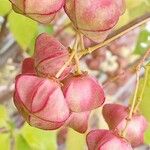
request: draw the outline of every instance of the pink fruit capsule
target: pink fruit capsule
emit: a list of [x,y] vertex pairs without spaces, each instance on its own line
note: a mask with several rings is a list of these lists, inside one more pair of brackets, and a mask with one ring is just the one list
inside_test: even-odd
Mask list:
[[64,0],[39,0],[41,1],[33,0],[10,0],[10,1],[12,4],[13,9],[18,13],[22,14],[31,18],[42,23],[47,24],[51,22],[54,18],[57,12],[62,8],[64,4]]
[[88,127],[88,123],[90,112],[86,111],[88,112],[73,113],[72,113],[68,119],[65,124],[69,127],[73,128],[74,130],[80,133],[85,133],[87,131]]
[[105,97],[103,89],[101,85],[97,82],[95,78],[92,77],[87,74],[78,75],[76,76],[72,74],[73,75],[71,75],[63,81],[64,85],[62,88],[63,88],[63,92],[69,107],[71,111],[76,112],[83,112],[92,110],[99,107],[104,103],[105,99]]
[[[129,108],[118,104],[105,104],[103,108],[103,115],[110,129],[115,130],[116,128],[119,132],[123,131],[126,125],[126,123],[129,111]],[[146,130],[148,126],[148,124],[145,118],[145,117],[138,113],[134,113],[132,118],[129,122],[129,123],[126,130],[126,139],[130,142],[133,147],[136,147],[144,143],[144,133]]]
[[125,7],[124,0],[86,0],[86,3],[85,0],[67,0],[65,4],[65,10],[70,19],[73,23],[76,28],[86,36],[92,40],[96,42],[100,42],[104,40],[111,31],[111,29],[115,26],[119,19],[119,18],[123,13],[125,9]]
[[[37,71],[39,75],[46,76],[55,76],[69,58],[69,53],[67,49],[67,48],[64,47],[59,41],[45,33],[39,35],[36,41],[35,52],[34,56],[35,60],[35,66]],[[70,72],[73,68],[72,66],[68,66],[64,71],[61,76],[60,78],[62,79],[66,77]]]
[[14,102],[19,111],[24,117],[27,122],[32,126],[43,129],[47,130],[51,130],[56,129],[62,126],[67,119],[69,118],[70,114],[69,108],[68,107],[61,89],[59,84],[53,79],[46,79],[37,77],[33,75],[25,74],[26,75],[21,75],[17,76],[16,81],[15,87]]
[[24,60],[22,66],[22,74],[36,74],[36,71],[34,65],[34,59],[32,58],[27,58],[25,59]]
[[118,134],[112,131],[106,130],[94,130],[89,133],[88,132],[87,139],[88,150],[133,150],[130,144],[131,143],[128,143],[125,139],[121,138]]

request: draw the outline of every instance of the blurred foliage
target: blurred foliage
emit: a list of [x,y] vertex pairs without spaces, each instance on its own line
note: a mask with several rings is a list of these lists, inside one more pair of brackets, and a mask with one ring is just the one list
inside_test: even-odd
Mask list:
[[0,0],[0,16],[3,16],[8,15],[8,23],[9,29],[18,43],[22,48],[23,50],[27,50],[27,53],[30,55],[32,55],[34,50],[34,46],[36,37],[41,33],[46,32],[50,34],[53,33],[53,27],[50,25],[43,25],[39,24],[35,21],[29,18],[19,14],[15,13],[11,8],[11,2],[10,4],[9,0]]
[[0,106],[0,128],[4,128],[2,127],[8,128],[8,124],[7,121],[9,121],[9,118],[5,107],[1,105]]
[[27,124],[25,124],[21,130],[22,131],[20,131],[26,142],[27,143],[28,143],[31,148],[31,149],[38,150],[47,150],[45,149],[51,150],[55,150],[57,149],[56,138],[56,132],[54,131],[45,131],[35,128],[31,127]]
[[12,11],[9,15],[8,19],[9,27],[10,30],[14,36],[14,37],[16,40],[25,51],[27,48],[30,44],[33,38],[37,35],[38,23],[22,15],[16,13]]
[[137,0],[139,1],[135,0],[126,0],[126,4],[127,8],[129,11],[129,15],[131,19],[138,17],[141,15],[146,14],[144,13],[150,12],[150,0]]
[[[148,121],[149,125],[149,129],[150,127],[150,108],[149,110],[150,103],[150,99],[149,101],[150,95],[150,64],[149,64],[145,66],[146,70],[145,72],[146,72],[143,78],[140,79],[140,84],[138,89],[138,93],[137,97],[140,97],[142,91],[144,91],[143,96],[140,98],[142,98],[142,102],[140,104],[140,112],[145,116]],[[148,130],[145,135],[145,142],[149,144],[150,144],[150,130]]]
[[150,127],[145,134],[145,142],[146,144],[150,144]]
[[[141,93],[143,90],[144,87],[144,92],[142,97],[142,101],[140,105],[140,109],[142,113],[147,119],[150,123],[150,108],[149,110],[150,102],[149,100],[150,96],[150,65],[148,65],[146,66],[147,76],[145,73],[145,75],[140,81],[139,90],[138,88],[138,93],[137,97],[140,97]],[[146,82],[146,85],[143,84]]]
[[73,130],[74,129],[69,129],[67,137],[67,143],[66,141],[67,149],[68,150],[84,150],[85,149],[85,145],[87,144],[85,144],[86,136],[84,134],[80,134]]
[[150,47],[150,30],[146,29],[147,28],[142,27],[139,35],[135,49],[135,54],[137,54],[141,55],[147,51],[145,50],[149,49],[147,48]]
[[7,0],[0,0],[0,16],[5,16],[11,9],[11,5],[9,1]]
[[10,150],[10,135],[8,134],[0,134],[0,149],[3,150]]
[[9,150],[10,148],[11,142],[13,137],[15,150],[55,150],[57,149],[56,136],[56,132],[54,131],[45,131],[38,129],[32,127],[27,124],[23,124],[25,125],[20,129],[17,129],[14,125],[10,118],[9,119],[8,114],[5,107],[4,106],[0,106],[0,143],[6,143],[0,145],[0,150]]

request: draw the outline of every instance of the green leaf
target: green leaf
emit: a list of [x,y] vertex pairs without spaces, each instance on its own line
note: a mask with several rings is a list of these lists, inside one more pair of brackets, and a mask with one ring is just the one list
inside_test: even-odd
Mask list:
[[26,52],[31,56],[33,56],[34,52],[36,39],[38,35],[37,33],[37,36],[36,36],[32,39],[30,44],[29,47]]
[[[130,17],[130,19],[134,19],[140,16],[150,12],[150,4],[149,6],[150,2],[150,1],[145,2],[145,0],[141,0],[137,2],[138,1],[135,0],[128,0],[130,1],[136,5],[135,7],[131,8],[127,7],[129,11]],[[135,2],[133,1],[137,1]],[[131,4],[130,6],[132,6]]]
[[146,144],[150,144],[150,127],[145,134],[145,139],[144,140]]
[[27,124],[26,123],[22,129],[21,128],[21,133],[22,135],[33,150],[57,150],[56,136],[56,132],[52,131],[46,131],[35,128],[32,127]]
[[150,32],[147,30],[142,28],[138,38],[136,47],[134,53],[136,54],[140,54],[138,55],[144,54],[146,50],[147,50],[150,45]]
[[48,25],[40,25],[38,29],[39,30],[39,34],[43,33],[44,32],[49,33],[47,34],[52,34],[53,32],[53,26],[51,25],[46,26]]
[[84,134],[80,134],[72,129],[70,128],[69,127],[67,138],[66,147],[67,145],[67,150],[84,150],[85,148],[85,144],[86,146],[85,141],[85,135]]
[[20,134],[18,134],[16,135],[15,146],[15,150],[32,150],[25,138]]
[[[146,117],[150,124],[150,108],[149,110],[150,104],[150,99],[149,101],[150,97],[150,65],[147,65],[146,68],[148,72],[147,74],[148,74],[147,80],[145,81],[147,81],[145,87],[143,95],[141,104],[140,105],[140,110],[142,114]],[[145,79],[143,77],[140,81],[140,83],[138,91],[138,97],[140,96],[144,83]]]
[[145,2],[145,0],[137,0],[139,1],[135,0],[126,0],[126,5],[127,9],[131,9],[131,10],[136,7],[140,6],[141,4]]
[[3,16],[7,14],[11,9],[11,2],[10,4],[9,0],[0,0],[0,16]]
[[14,37],[21,47],[25,50],[27,49],[30,44],[32,40],[33,39],[34,39],[37,34],[38,30],[38,26],[37,22],[34,21],[29,18],[26,17],[22,15],[18,14],[14,12],[11,12],[11,13],[8,18],[9,28],[11,32],[12,32]]
[[0,134],[0,149],[3,150],[10,150],[10,135],[8,134]]
[[8,120],[8,115],[5,107],[1,105],[0,106],[0,127],[2,127],[7,126],[6,120],[7,122]]

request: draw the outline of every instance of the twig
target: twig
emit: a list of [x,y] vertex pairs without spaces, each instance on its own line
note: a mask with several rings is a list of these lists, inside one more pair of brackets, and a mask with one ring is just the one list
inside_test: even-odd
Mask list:
[[136,103],[138,91],[138,89],[140,81],[140,72],[141,68],[143,65],[146,59],[150,54],[150,49],[148,49],[148,50],[144,55],[140,61],[136,68],[136,81],[137,81],[134,95],[131,107],[129,113],[128,117],[125,119],[127,119],[125,127],[123,131],[122,132],[122,136],[125,137],[126,131],[127,128],[129,123],[132,118],[133,114],[135,110],[136,109],[137,109]]
[[148,78],[149,72],[150,67],[149,67],[145,69],[145,77],[143,87],[141,92],[140,95],[137,100],[138,100],[137,103],[134,108],[133,113],[135,113],[139,107],[139,106],[142,101],[142,100],[146,86]]
[[77,74],[81,74],[80,65],[79,59],[77,54],[78,50],[78,46],[80,38],[78,33],[77,32],[75,42],[73,46],[73,48],[76,52],[75,56],[73,57],[75,57],[75,61],[77,68],[77,73],[76,71]]
[[76,50],[73,50],[68,60],[62,67],[58,72],[56,75],[56,78],[59,78],[63,72],[70,63],[74,57],[76,53]]
[[119,38],[127,33],[140,26],[144,24],[149,21],[150,21],[150,15],[149,13],[145,15],[144,15],[137,19],[124,26],[110,35],[105,41],[101,43],[96,45],[83,50],[80,52],[79,53],[79,58],[83,56],[84,55],[91,53],[94,51],[107,45],[113,41]]

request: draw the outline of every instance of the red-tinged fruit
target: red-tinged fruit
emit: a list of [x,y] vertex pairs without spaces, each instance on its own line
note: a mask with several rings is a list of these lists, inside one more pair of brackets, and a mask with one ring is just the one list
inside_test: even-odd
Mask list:
[[[62,67],[69,58],[69,53],[67,49],[67,48],[64,47],[59,41],[45,33],[39,35],[37,39],[36,38],[35,52],[34,56],[35,60],[35,66],[37,71],[39,75],[43,76],[54,77]],[[64,71],[60,77],[60,79],[62,79],[66,77],[71,71],[73,68],[72,66],[68,66]]]
[[36,74],[36,71],[34,65],[34,59],[32,58],[28,58],[24,59],[24,60],[22,64],[22,74]]
[[64,0],[39,0],[41,1],[33,0],[10,0],[10,1],[12,4],[13,9],[18,13],[22,14],[31,18],[39,22],[46,24],[50,23],[55,17],[55,16],[59,10],[63,7],[64,3]]
[[[129,108],[118,104],[105,104],[103,108],[103,115],[108,125],[111,130],[115,130],[115,129],[119,131],[120,132],[124,130],[126,125],[127,119],[129,112]],[[148,126],[148,123],[144,116],[143,116],[137,112],[138,113],[134,113],[132,118],[129,122],[126,130],[126,134],[125,138],[130,142],[133,147],[136,147],[144,143],[144,134]]]
[[122,138],[116,133],[112,131],[106,130],[94,130],[89,133],[88,132],[87,139],[88,150],[133,150],[130,144],[131,143],[129,143],[123,138]]
[[88,123],[90,112],[82,112],[78,113],[72,113],[66,122],[66,125],[70,127],[76,131],[80,133],[85,133],[87,131],[88,127]]
[[63,92],[69,107],[71,111],[76,112],[82,112],[89,111],[95,109],[99,107],[104,103],[105,99],[105,97],[103,89],[101,85],[97,82],[95,78],[88,75],[89,74],[83,73],[85,74],[77,75],[71,75],[63,81],[64,86],[61,88],[63,88]]
[[43,129],[48,130],[52,130],[61,127],[68,118],[70,116],[70,112],[69,110],[63,94],[60,86],[58,82],[57,82],[53,79],[46,79],[37,77],[33,75],[24,74],[26,75],[21,75],[17,76],[16,81],[14,98],[14,102],[19,111],[24,117],[27,122],[32,126]]
[[115,26],[118,21],[120,16],[124,13],[125,9],[125,4],[124,0],[86,0],[86,2],[85,4],[85,0],[67,0],[65,4],[65,10],[67,14],[73,23],[76,28],[86,36],[94,41],[99,42],[103,41],[108,35],[111,31],[111,29]]

